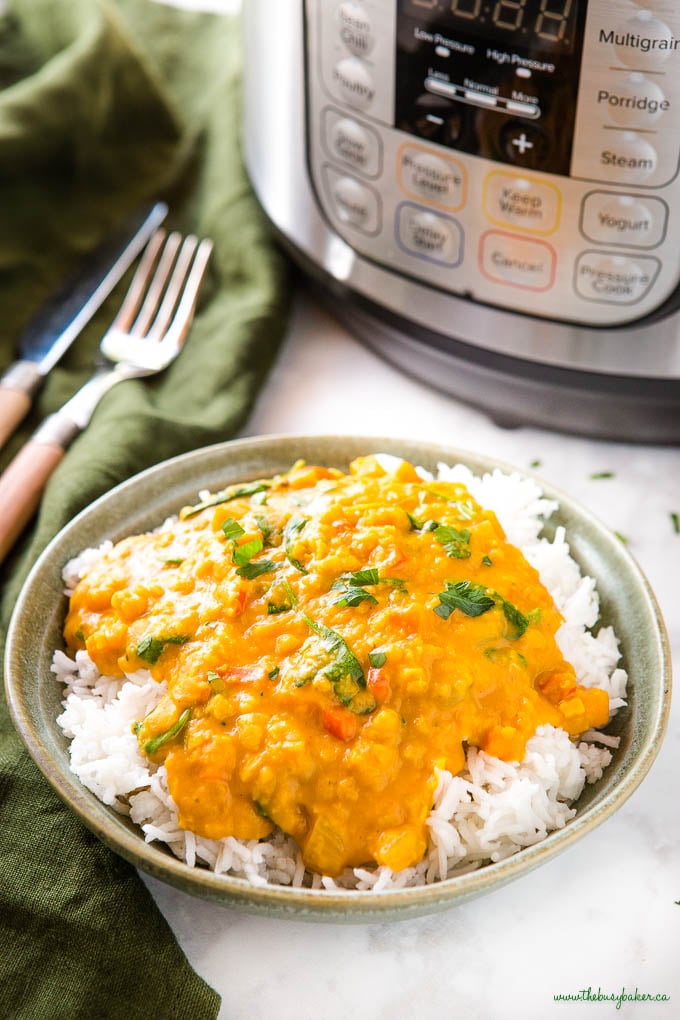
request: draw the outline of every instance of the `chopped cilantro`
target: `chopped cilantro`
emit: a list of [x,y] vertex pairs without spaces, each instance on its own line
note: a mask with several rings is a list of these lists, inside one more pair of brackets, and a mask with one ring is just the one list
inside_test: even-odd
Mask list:
[[257,481],[246,485],[221,491],[208,499],[190,507],[185,508],[180,515],[183,520],[188,519],[208,508],[227,502],[265,492],[270,488],[272,483],[268,481]]
[[443,548],[449,558],[465,559],[471,557],[471,551],[469,543],[470,539],[470,531],[466,529],[458,530],[451,526],[439,524],[433,531],[433,535],[435,539]]
[[242,526],[233,518],[231,516],[222,523],[222,530],[227,540],[235,541],[242,536],[245,532]]
[[292,606],[290,603],[279,603],[267,602],[267,615],[277,615],[291,610]]
[[276,666],[271,670],[267,673],[269,680],[273,680],[277,678],[280,672],[280,667]]
[[541,466],[542,462],[540,459],[536,458],[531,461],[529,466],[532,468],[537,468]]
[[150,664],[155,664],[159,658],[167,644],[185,644],[189,639],[189,635],[174,635],[159,637],[148,635],[137,644],[136,651],[137,656]]
[[298,558],[293,555],[293,548],[298,537],[308,522],[308,518],[298,517],[294,517],[289,520],[284,529],[284,539],[286,556],[290,563],[300,572],[304,574],[309,573],[303,565]]
[[674,533],[676,534],[680,534],[680,515],[676,512],[671,512],[670,517]]
[[593,480],[610,479],[614,477],[614,472],[610,471],[602,471],[600,472],[595,472],[590,474],[590,479]]
[[263,514],[256,514],[255,519],[262,534],[263,540],[265,546],[273,544],[272,540],[272,536],[276,530],[267,517]]
[[461,581],[456,583],[446,582],[446,591],[439,593],[440,604],[434,610],[442,619],[446,620],[456,608],[470,617],[477,617],[493,608],[496,601],[489,595],[488,590],[481,585],[471,581]]
[[493,561],[491,559],[488,555],[485,555],[482,559],[482,564],[489,567],[493,565]]
[[153,755],[162,746],[176,737],[186,725],[190,718],[192,712],[192,708],[187,708],[181,714],[175,724],[162,734],[146,742],[144,746],[144,752],[149,756]]
[[343,637],[335,631],[323,624],[317,623],[304,613],[304,619],[308,625],[320,639],[325,661],[315,672],[328,679],[332,684],[336,695],[341,702],[357,714],[367,714],[375,709],[375,701],[370,693],[366,691],[366,678],[360,662]]
[[78,628],[75,632],[75,635],[76,639],[82,642],[85,642],[85,636],[83,631],[82,628]]
[[279,567],[275,562],[269,559],[246,563],[238,568],[236,572],[238,575],[248,579],[253,579],[265,573],[276,571]]
[[235,544],[232,554],[232,560],[236,565],[241,567],[249,563],[252,558],[263,549],[263,540],[258,537],[247,542],[239,546]]
[[381,668],[387,660],[387,657],[385,653],[377,651],[371,651],[368,656],[371,667],[376,668]]

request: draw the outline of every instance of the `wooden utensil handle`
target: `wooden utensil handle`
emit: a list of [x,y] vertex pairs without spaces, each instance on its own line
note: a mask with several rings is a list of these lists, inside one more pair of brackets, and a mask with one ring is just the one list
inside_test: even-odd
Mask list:
[[64,448],[57,443],[46,443],[30,440],[19,452],[0,478],[0,563],[4,558],[38,507],[43,490],[50,476],[65,454]]
[[0,387],[0,448],[26,415],[31,405],[31,396],[23,390],[11,388],[4,385]]

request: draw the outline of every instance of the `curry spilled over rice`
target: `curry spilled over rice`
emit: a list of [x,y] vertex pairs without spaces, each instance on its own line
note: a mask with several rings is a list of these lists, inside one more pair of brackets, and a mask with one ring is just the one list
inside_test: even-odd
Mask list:
[[504,761],[522,761],[527,741],[546,723],[575,736],[608,721],[610,698],[604,689],[580,686],[554,640],[562,619],[552,598],[518,548],[508,543],[494,513],[478,506],[461,483],[425,480],[405,461],[389,473],[371,456],[353,461],[348,472],[300,464],[274,479],[233,487],[182,511],[176,522],[156,532],[124,539],[94,562],[72,593],[64,635],[72,653],[84,647],[100,673],[118,678],[144,667],[168,692],[134,728],[142,754],[155,764],[163,763],[181,827],[210,839],[267,837],[276,826],[296,840],[308,870],[331,876],[373,861],[396,871],[418,864],[426,853],[437,768],[460,774],[470,744]]

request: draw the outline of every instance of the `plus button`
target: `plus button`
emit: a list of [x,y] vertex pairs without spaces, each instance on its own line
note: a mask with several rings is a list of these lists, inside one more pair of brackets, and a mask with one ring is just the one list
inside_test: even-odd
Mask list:
[[522,155],[524,155],[526,151],[534,147],[533,143],[528,140],[526,135],[523,131],[518,137],[512,140],[512,145],[517,147],[518,152]]

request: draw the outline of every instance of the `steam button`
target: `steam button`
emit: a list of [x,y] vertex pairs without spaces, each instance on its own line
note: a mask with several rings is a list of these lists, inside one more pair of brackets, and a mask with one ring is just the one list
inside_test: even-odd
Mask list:
[[658,162],[657,150],[645,139],[633,132],[627,131],[609,141],[607,148],[603,148],[600,153],[600,165],[608,180],[614,183],[636,183],[643,182],[655,172]]
[[370,106],[375,97],[375,87],[372,75],[367,67],[357,57],[348,57],[341,60],[334,69],[334,80],[344,101],[348,104],[358,109],[365,109]]
[[375,36],[371,20],[363,5],[352,0],[348,0],[340,4],[338,11],[338,20],[341,38],[346,47],[354,54],[358,56],[367,56],[373,48],[375,41]]

